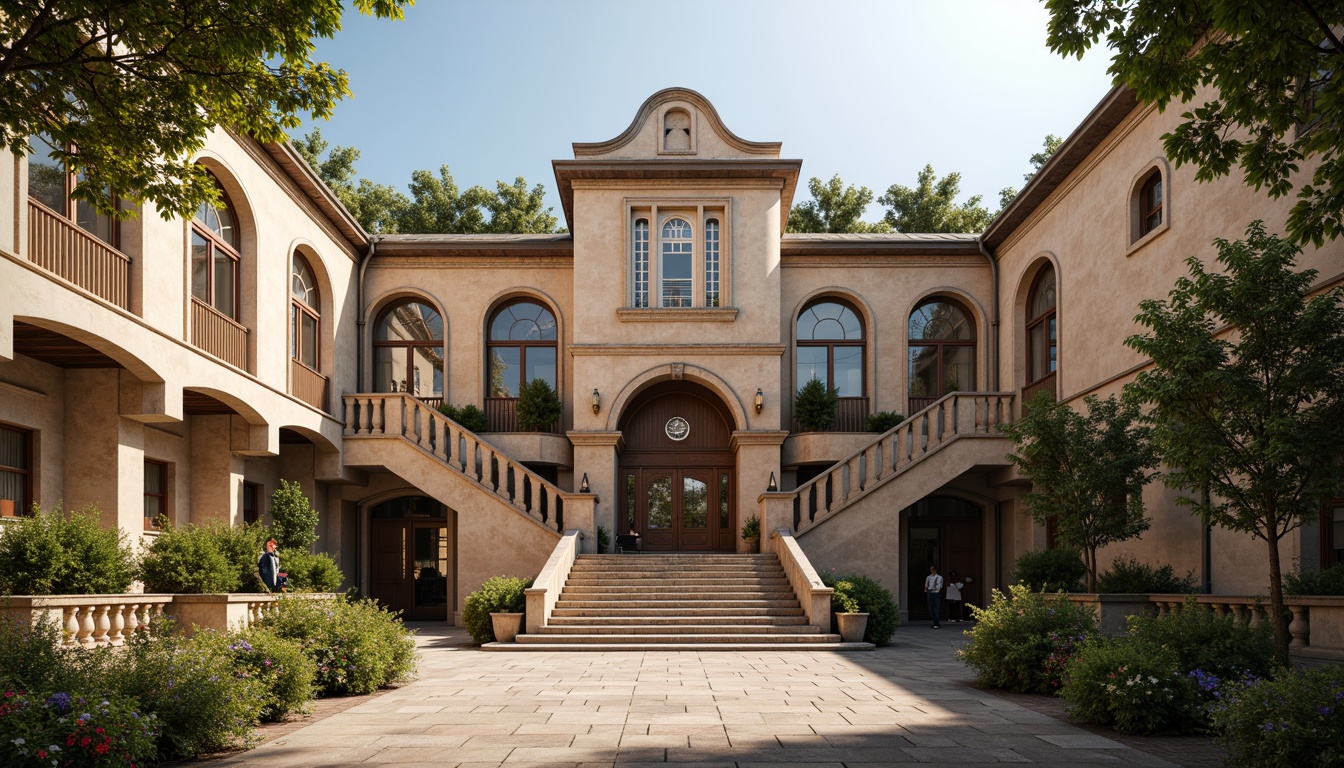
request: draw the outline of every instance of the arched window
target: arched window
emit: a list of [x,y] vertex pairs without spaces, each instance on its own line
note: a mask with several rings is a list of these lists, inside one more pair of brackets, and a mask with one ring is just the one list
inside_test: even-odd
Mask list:
[[813,378],[818,378],[827,388],[837,388],[840,398],[860,398],[865,396],[864,377],[864,329],[857,312],[849,305],[834,299],[826,299],[808,305],[799,316],[797,328],[796,383],[799,388]]
[[193,219],[191,229],[191,280],[193,296],[202,303],[229,319],[238,321],[240,261],[237,226],[226,195],[221,188],[221,206],[202,203]]
[[557,392],[557,360],[558,336],[555,316],[541,304],[525,299],[508,303],[500,307],[491,318],[488,335],[488,396],[498,398],[515,398],[519,396],[522,385],[536,378],[544,379]]
[[[120,222],[108,215],[98,212],[90,202],[70,197],[76,186],[82,179],[82,175],[68,172],[63,164],[50,156],[51,145],[46,134],[35,134],[29,137],[29,150],[28,189],[30,200],[41,203],[55,213],[74,222],[78,227],[115,249],[120,247]],[[114,196],[114,203],[120,208],[126,207],[126,203]],[[72,146],[66,149],[73,154],[76,149]]]
[[1162,224],[1164,217],[1164,198],[1162,176],[1160,170],[1155,169],[1144,181],[1140,187],[1138,199],[1138,236],[1142,237],[1155,230]]
[[306,259],[296,251],[292,257],[291,304],[291,357],[316,372],[319,366],[319,336],[321,312],[320,297],[314,274]]
[[407,392],[415,396],[428,399],[443,397],[443,346],[444,330],[443,319],[433,307],[419,301],[409,300],[394,305],[383,312],[376,326],[374,339],[375,389],[380,392]]
[[948,393],[956,391],[973,391],[975,387],[975,329],[969,313],[956,303],[945,299],[932,299],[921,304],[911,313],[908,324],[908,349],[909,413],[915,413]]
[[1052,265],[1045,265],[1036,277],[1028,297],[1026,323],[1027,349],[1027,387],[1024,391],[1024,401],[1038,389],[1045,389],[1054,394],[1057,362],[1056,275]]
[[662,307],[692,307],[692,288],[694,247],[692,226],[685,220],[680,218],[670,218],[663,224],[661,239],[661,285]]

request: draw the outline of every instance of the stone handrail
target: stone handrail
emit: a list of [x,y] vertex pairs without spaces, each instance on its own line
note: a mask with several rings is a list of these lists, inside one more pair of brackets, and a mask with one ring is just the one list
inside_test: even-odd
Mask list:
[[532,585],[526,589],[526,621],[525,634],[536,634],[540,628],[546,626],[580,550],[582,535],[581,530],[566,530]]
[[346,419],[345,435],[349,438],[370,437],[399,437],[435,456],[445,465],[529,518],[558,533],[564,531],[565,497],[571,496],[444,415],[431,405],[403,392],[382,394],[357,394],[344,396]]
[[833,588],[826,587],[789,529],[781,528],[770,534],[775,550],[791,586],[798,598],[809,623],[823,633],[831,632],[831,603]]
[[[1289,631],[1291,636],[1290,653],[1297,657],[1344,662],[1344,597],[1334,596],[1285,597],[1285,606],[1291,616]],[[1070,602],[1095,606],[1105,634],[1122,634],[1126,631],[1125,616],[1142,613],[1163,615],[1180,610],[1190,596],[1177,594],[1110,594],[1074,593],[1069,596]],[[1194,595],[1195,603],[1210,607],[1218,616],[1231,616],[1239,623],[1258,626],[1269,620],[1267,596]]]
[[24,624],[31,624],[43,619],[50,620],[62,629],[62,647],[88,648],[124,645],[128,636],[164,615],[175,596],[168,594],[118,594],[106,595],[11,596],[0,599],[0,615]]
[[847,506],[958,438],[971,437],[1000,437],[998,426],[1011,421],[1014,397],[1012,392],[956,392],[948,394],[873,440],[870,444],[835,464],[830,469],[791,492],[794,512],[793,529],[797,535]]

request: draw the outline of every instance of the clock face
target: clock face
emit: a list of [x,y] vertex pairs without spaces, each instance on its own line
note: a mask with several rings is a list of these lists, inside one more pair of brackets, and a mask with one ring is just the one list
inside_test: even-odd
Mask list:
[[685,439],[689,434],[690,426],[685,418],[677,416],[670,419],[665,426],[665,432],[669,438],[675,441],[680,441]]

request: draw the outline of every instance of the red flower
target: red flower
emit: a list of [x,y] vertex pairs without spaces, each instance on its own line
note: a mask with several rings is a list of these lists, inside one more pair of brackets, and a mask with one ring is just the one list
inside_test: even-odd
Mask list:
[[80,741],[80,746],[83,748],[87,748],[90,744],[92,740],[88,737],[83,737]]
[[104,733],[104,728],[100,726],[95,728],[95,733],[101,734]]
[[104,754],[108,751],[108,746],[105,742],[104,744],[100,744],[95,748],[95,752],[100,755]]
[[75,738],[73,735],[67,738],[67,746],[73,746],[75,742]]
[[44,759],[47,755],[47,751],[39,748],[37,755],[40,759]]

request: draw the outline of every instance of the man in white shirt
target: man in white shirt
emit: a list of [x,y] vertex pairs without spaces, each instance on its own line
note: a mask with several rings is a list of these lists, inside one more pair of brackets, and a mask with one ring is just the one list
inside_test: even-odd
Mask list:
[[943,577],[938,574],[937,566],[930,566],[929,575],[925,581],[924,588],[928,609],[933,621],[933,629],[940,628],[940,623],[942,603],[942,592],[944,584]]

